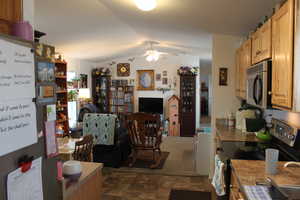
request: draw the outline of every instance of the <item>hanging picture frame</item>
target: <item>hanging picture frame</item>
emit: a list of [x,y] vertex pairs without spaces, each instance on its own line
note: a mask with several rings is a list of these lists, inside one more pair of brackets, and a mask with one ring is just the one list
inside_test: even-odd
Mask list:
[[226,68],[219,68],[219,85],[222,86],[227,86],[228,84],[228,69]]
[[154,70],[137,70],[137,82],[138,80],[137,90],[154,90],[155,88],[154,74]]
[[130,64],[128,63],[118,63],[117,66],[117,76],[122,77],[126,77],[130,76]]
[[157,73],[156,76],[156,81],[161,81],[161,73]]

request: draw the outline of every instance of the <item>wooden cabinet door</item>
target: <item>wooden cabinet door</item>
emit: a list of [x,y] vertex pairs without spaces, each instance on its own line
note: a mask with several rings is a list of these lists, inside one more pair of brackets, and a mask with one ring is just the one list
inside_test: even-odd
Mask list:
[[293,11],[294,5],[292,0],[288,0],[275,14],[272,19],[272,82],[272,103],[276,108],[276,106],[290,109],[292,106],[293,72]]
[[241,62],[241,58],[240,53],[241,55],[241,49],[237,49],[236,51],[235,60],[236,73],[235,77],[236,81],[235,79],[236,96],[239,97],[240,97],[240,72]]
[[269,20],[262,26],[259,32],[260,32],[260,46],[259,61],[260,61],[271,58],[272,53],[271,52],[271,42],[272,44],[271,37],[272,34],[271,29],[271,20]]
[[0,0],[0,33],[9,34],[10,34],[11,30],[11,24],[18,21],[22,20],[22,0]]
[[261,49],[261,41],[260,32],[259,30],[253,34],[252,37],[252,52],[251,63],[254,64],[258,63],[260,59],[259,57]]
[[249,66],[250,68],[251,64],[251,39],[249,39],[243,44],[241,54],[241,59],[240,76],[240,97],[244,99],[246,99],[246,85],[247,75],[246,73]]

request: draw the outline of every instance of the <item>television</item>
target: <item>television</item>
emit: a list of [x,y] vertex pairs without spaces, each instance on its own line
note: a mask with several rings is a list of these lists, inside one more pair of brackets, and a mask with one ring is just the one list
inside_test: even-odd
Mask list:
[[163,114],[163,98],[139,98],[139,112],[142,112],[154,114]]

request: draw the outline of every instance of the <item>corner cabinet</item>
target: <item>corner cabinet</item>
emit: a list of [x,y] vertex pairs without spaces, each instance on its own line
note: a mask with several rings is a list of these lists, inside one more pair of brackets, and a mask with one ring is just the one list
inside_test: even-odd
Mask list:
[[180,75],[180,115],[179,113],[180,119],[180,136],[183,137],[190,137],[194,136],[195,132],[195,126],[196,120],[195,121],[196,100],[196,76],[194,75]]
[[272,106],[277,107],[288,109],[292,109],[293,87],[293,49],[294,27],[294,0],[288,0],[275,14],[272,18]]

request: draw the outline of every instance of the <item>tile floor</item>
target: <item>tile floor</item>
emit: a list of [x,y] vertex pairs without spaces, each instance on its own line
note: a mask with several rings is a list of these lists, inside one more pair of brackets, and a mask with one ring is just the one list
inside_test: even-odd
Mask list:
[[[195,191],[212,191],[212,188],[207,177],[199,177],[177,176],[170,176],[154,174],[145,174],[130,172],[118,172],[105,169],[103,173],[104,174],[103,193],[103,200],[168,200],[171,189],[179,189]],[[215,199],[215,195],[213,194],[213,199]]]

